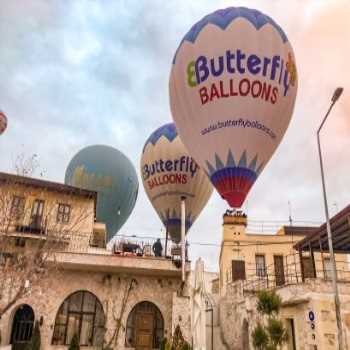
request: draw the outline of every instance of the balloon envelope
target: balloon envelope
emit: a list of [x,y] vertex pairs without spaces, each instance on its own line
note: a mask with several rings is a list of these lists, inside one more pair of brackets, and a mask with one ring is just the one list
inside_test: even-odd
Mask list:
[[143,184],[149,199],[169,233],[172,240],[179,243],[181,237],[181,197],[186,196],[186,232],[197,218],[212,194],[213,188],[205,173],[201,170],[194,160],[188,153],[179,137],[174,124],[170,123],[163,126],[153,132],[146,142],[143,151],[141,158],[141,169]]
[[134,207],[136,202],[138,191],[138,181],[136,172],[134,167],[128,158],[118,150],[108,146],[100,145],[94,145],[85,148],[78,152],[71,160],[67,168],[65,176],[65,183],[74,186],[96,191],[98,193],[97,202],[97,220],[106,224],[108,241],[115,235],[128,218]]
[[7,118],[5,114],[1,111],[0,112],[0,135],[4,133],[7,127]]
[[227,8],[210,14],[194,25],[185,36],[176,52],[173,62],[169,83],[171,111],[181,138],[191,154],[207,173],[213,184],[224,199],[233,207],[240,207],[252,186],[278,146],[289,124],[293,111],[297,89],[297,77],[294,54],[287,37],[281,28],[269,17],[258,11],[245,8]]

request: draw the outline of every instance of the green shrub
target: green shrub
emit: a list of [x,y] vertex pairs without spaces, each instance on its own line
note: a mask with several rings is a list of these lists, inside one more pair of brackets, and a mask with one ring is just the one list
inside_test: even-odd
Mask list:
[[77,334],[75,333],[72,338],[68,350],[80,350],[79,338]]
[[264,315],[271,316],[274,314],[278,314],[281,306],[281,300],[280,296],[273,291],[271,292],[265,290],[258,292],[258,296],[257,311],[260,313]]
[[269,332],[271,342],[273,346],[277,347],[278,346],[282,346],[282,344],[288,340],[288,335],[287,331],[284,327],[282,321],[275,318],[270,318],[268,321],[267,328],[268,334]]
[[265,349],[268,344],[269,340],[269,337],[263,326],[259,323],[255,328],[252,333],[253,343],[254,348],[260,350]]
[[282,304],[281,298],[273,290],[272,292],[265,290],[258,293],[257,311],[263,316],[267,317],[266,325],[259,323],[254,329],[252,333],[253,345],[256,350],[276,350],[281,347],[288,339],[288,333],[284,326],[282,321],[277,318]]

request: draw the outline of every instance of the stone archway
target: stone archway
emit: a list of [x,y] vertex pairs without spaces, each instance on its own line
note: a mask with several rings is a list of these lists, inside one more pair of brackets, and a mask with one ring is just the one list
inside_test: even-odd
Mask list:
[[135,305],[129,315],[127,320],[125,342],[126,347],[133,347],[137,350],[144,350],[159,349],[162,340],[164,336],[164,321],[163,316],[156,305],[146,300]]
[[242,331],[242,350],[249,350],[249,325],[246,319],[243,320]]
[[27,345],[31,339],[33,330],[34,322],[34,312],[32,308],[26,304],[22,304],[24,305],[19,306],[14,315],[12,325],[11,335],[11,339],[10,343],[12,344],[12,350],[23,350]]

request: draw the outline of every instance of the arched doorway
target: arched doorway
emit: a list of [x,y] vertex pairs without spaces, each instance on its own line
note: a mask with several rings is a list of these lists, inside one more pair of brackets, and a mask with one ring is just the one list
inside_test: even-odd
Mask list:
[[160,311],[157,306],[150,302],[145,301],[140,303],[139,303],[133,308],[128,317],[127,322],[125,344],[126,347],[132,347],[138,350],[142,350],[159,349],[162,340],[164,336],[164,320]]
[[14,315],[11,334],[11,342],[13,350],[23,350],[31,339],[33,330],[34,320],[34,313],[32,308],[29,305],[25,304],[19,307],[16,311]]

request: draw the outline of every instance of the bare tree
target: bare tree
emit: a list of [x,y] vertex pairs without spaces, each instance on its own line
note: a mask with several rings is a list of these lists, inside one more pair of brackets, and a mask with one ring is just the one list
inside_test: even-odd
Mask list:
[[[43,279],[47,278],[51,271],[59,269],[56,257],[61,252],[75,250],[88,247],[92,232],[86,232],[86,223],[94,219],[94,209],[80,203],[74,206],[68,220],[65,221],[67,213],[58,210],[60,204],[52,191],[45,187],[44,183],[36,188],[30,185],[30,180],[26,186],[24,177],[31,177],[39,166],[36,154],[26,159],[22,154],[16,159],[15,170],[20,177],[4,176],[0,179],[0,306],[0,317],[21,299],[25,297],[42,283]],[[29,202],[25,199],[39,197],[50,198],[39,216],[33,214],[35,204],[40,206],[40,202]],[[73,193],[66,192],[60,195],[60,199],[71,201]]]
[[117,346],[120,332],[121,328],[125,332],[125,325],[123,325],[122,320],[124,316],[131,292],[133,291],[138,284],[137,279],[130,277],[126,277],[119,280],[125,282],[124,289],[122,297],[122,301],[118,312],[116,304],[113,305],[113,317],[115,324],[115,328],[113,333],[108,342],[105,338],[103,349],[113,349],[113,346]]

